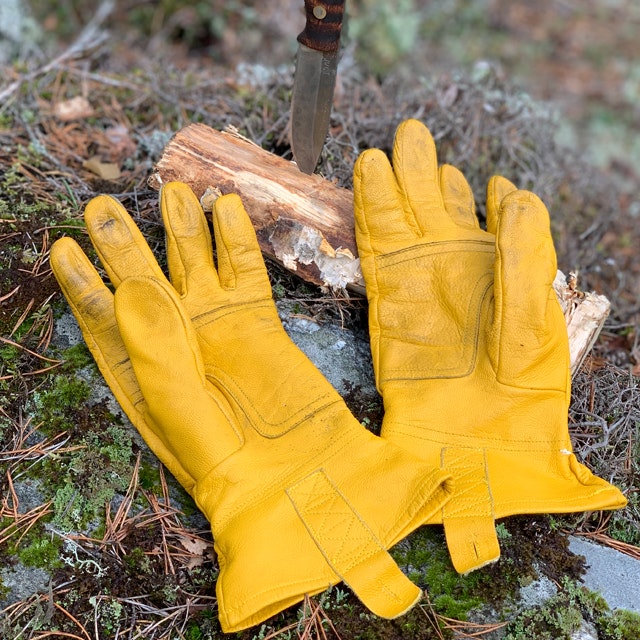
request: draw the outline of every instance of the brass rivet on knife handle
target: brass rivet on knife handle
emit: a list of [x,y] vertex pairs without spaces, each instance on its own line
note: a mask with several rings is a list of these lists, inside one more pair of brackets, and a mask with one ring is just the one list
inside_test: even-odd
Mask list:
[[344,10],[344,0],[305,0],[306,26],[296,40],[302,44],[312,49],[327,53],[333,53],[338,51]]

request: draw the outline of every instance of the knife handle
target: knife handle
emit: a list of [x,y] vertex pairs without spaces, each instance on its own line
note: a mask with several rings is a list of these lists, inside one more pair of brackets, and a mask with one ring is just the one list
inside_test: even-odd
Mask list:
[[305,0],[306,26],[297,38],[298,42],[312,49],[326,53],[334,53],[338,51],[344,10],[345,0]]

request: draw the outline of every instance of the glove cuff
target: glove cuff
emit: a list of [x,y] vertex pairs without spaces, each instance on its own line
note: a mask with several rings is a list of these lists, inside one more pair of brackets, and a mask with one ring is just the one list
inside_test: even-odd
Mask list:
[[286,491],[299,517],[332,570],[347,584],[373,613],[383,618],[395,618],[409,610],[421,597],[421,590],[411,582],[399,569],[380,541],[355,509],[333,484],[323,470],[311,474]]
[[409,610],[421,597],[421,591],[399,569],[382,543],[349,501],[339,490],[323,470],[317,470],[262,504],[242,515],[234,522],[233,529],[215,541],[220,567],[220,575],[216,586],[221,626],[225,632],[238,631],[257,624],[303,599],[305,594],[314,595],[341,581],[345,582],[374,614],[386,618],[395,618]]

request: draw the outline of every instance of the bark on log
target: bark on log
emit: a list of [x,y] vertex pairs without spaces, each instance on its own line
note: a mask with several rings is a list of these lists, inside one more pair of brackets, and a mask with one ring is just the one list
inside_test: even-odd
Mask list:
[[350,288],[363,294],[364,288],[355,243],[352,193],[316,175],[302,174],[293,163],[269,153],[236,133],[218,131],[201,124],[193,124],[179,131],[166,147],[149,181],[151,187],[158,189],[165,183],[176,180],[188,183],[207,208],[203,197],[209,188],[217,188],[223,194],[234,192],[239,194],[254,224],[262,251],[307,281],[334,288]]
[[[168,144],[149,181],[151,187],[158,189],[165,183],[176,180],[189,184],[201,201],[206,211],[212,208],[207,204],[211,190],[224,194],[234,192],[240,195],[255,227],[262,251],[309,282],[334,288],[348,288],[364,294],[364,290],[355,241],[352,193],[336,186],[317,175],[305,175],[294,164],[267,152],[234,131],[221,132],[201,124],[193,124],[179,131]],[[570,345],[572,374],[576,371],[593,345],[609,313],[610,303],[605,296],[580,292],[573,280],[559,272],[553,285],[566,317]]]

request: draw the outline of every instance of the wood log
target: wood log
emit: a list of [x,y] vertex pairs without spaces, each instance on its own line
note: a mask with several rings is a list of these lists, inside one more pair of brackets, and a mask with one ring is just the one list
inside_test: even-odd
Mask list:
[[610,312],[610,302],[605,296],[590,292],[581,292],[577,286],[577,275],[572,272],[566,277],[562,271],[558,270],[553,285],[557,297],[564,313],[568,332],[570,352],[570,366],[572,375],[577,371],[593,346]]
[[178,132],[166,147],[149,180],[150,187],[159,189],[162,184],[175,180],[187,183],[201,200],[205,209],[209,208],[208,195],[216,189],[221,193],[239,193],[254,224],[262,252],[309,282],[336,289],[348,288],[364,294],[364,285],[359,266],[355,241],[352,193],[331,183],[318,175],[306,175],[299,171],[295,164],[268,152],[233,131],[221,132],[201,124],[192,124]]
[[[234,131],[221,132],[201,124],[192,124],[179,131],[166,147],[149,180],[150,187],[158,189],[169,181],[178,180],[189,184],[201,201],[205,210],[211,210],[212,196],[234,192],[239,194],[255,227],[262,251],[307,281],[334,289],[347,288],[363,294],[364,288],[355,241],[352,193],[316,175],[307,175],[299,171],[295,164],[269,153]],[[593,345],[609,312],[610,304],[605,296],[580,292],[572,273],[567,279],[560,270],[553,285],[565,315],[569,337],[572,374],[576,371]]]

